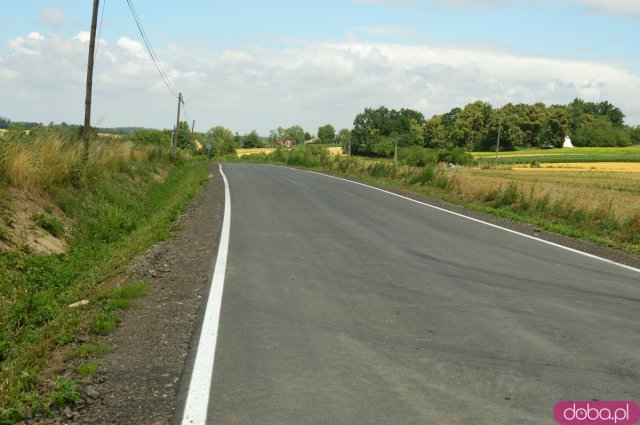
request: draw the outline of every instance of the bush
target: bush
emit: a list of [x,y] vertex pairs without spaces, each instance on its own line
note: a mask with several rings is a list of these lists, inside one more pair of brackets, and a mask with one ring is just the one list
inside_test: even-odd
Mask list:
[[429,149],[417,146],[406,148],[399,148],[398,153],[398,160],[409,166],[416,167],[424,167],[430,164],[435,165],[438,161],[439,157],[439,153],[437,150]]
[[471,154],[465,151],[465,149],[461,147],[457,147],[450,150],[440,150],[438,156],[438,162],[443,162],[452,164],[463,165],[473,165],[475,162],[475,160]]

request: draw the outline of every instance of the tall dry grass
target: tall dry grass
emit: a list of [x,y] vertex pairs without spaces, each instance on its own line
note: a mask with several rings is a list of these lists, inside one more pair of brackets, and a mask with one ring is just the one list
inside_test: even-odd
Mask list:
[[100,138],[91,142],[89,159],[87,164],[83,164],[82,145],[80,141],[66,141],[64,137],[54,131],[45,131],[39,133],[34,139],[28,138],[20,140],[8,141],[0,138],[0,179],[12,186],[25,189],[36,188],[46,188],[61,184],[70,183],[81,177],[83,169],[88,166],[99,166],[103,168],[120,168],[136,161],[147,161],[163,155],[161,147],[152,145],[138,145],[128,141],[104,139]]

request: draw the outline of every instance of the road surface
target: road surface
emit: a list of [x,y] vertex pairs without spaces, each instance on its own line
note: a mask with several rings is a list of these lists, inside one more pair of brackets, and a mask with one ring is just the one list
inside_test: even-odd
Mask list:
[[560,400],[640,400],[640,272],[611,264],[367,187],[317,174],[270,165],[225,164],[222,168],[229,181],[231,209],[228,253],[207,419],[209,424],[553,424],[553,406]]

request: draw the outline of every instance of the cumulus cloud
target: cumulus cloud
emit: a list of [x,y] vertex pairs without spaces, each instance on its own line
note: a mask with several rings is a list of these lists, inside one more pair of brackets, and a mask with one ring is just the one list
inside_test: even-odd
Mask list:
[[[509,102],[565,104],[578,97],[591,101],[609,100],[624,111],[630,124],[640,124],[640,113],[636,100],[640,95],[640,76],[614,64],[523,55],[497,49],[474,46],[454,47],[343,42],[339,43],[310,43],[290,48],[273,49],[249,47],[213,52],[205,55],[183,49],[184,55],[162,65],[175,87],[184,94],[189,111],[204,130],[218,123],[243,133],[256,129],[264,135],[272,128],[297,124],[312,132],[321,125],[331,123],[338,128],[351,126],[354,117],[366,107],[413,108],[430,117],[481,98],[497,107]],[[13,106],[25,112],[11,118],[44,121],[80,122],[83,103],[87,46],[83,34],[68,38],[32,34],[9,41],[10,56],[0,58],[0,90],[14,101]],[[102,126],[135,125],[169,128],[175,118],[175,103],[140,42],[126,37],[120,37],[115,44],[101,43],[94,78],[94,115]]]
[[52,26],[56,27],[62,25],[64,18],[64,13],[61,9],[57,8],[44,8],[39,10],[39,17],[37,21],[40,24]]

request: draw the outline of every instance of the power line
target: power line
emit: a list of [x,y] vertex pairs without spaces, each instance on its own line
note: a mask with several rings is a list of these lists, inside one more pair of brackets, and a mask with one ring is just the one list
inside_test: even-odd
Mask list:
[[169,79],[161,65],[160,62],[151,45],[147,35],[143,28],[140,20],[136,12],[131,0],[127,0],[127,3],[131,11],[137,26],[142,37],[145,45],[150,56],[164,83],[174,97],[179,97],[177,92],[170,82]]
[[187,123],[191,123],[191,120],[189,115],[187,106],[185,102],[184,101],[184,97],[183,95],[182,105],[183,103],[185,117],[187,121]]
[[102,9],[99,26],[98,33],[97,42],[94,55],[94,62],[97,57],[99,48],[99,47],[101,35],[101,31],[104,19],[104,15],[106,4],[106,0],[103,0]]

